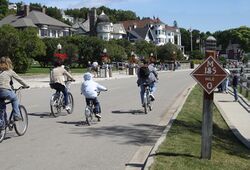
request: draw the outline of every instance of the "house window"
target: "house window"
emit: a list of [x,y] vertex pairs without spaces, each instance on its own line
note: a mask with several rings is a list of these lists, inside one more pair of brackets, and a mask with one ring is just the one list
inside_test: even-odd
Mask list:
[[48,37],[48,30],[41,29],[41,37]]

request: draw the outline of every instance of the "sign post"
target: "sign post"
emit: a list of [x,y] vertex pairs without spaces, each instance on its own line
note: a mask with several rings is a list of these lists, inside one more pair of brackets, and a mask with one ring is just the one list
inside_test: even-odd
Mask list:
[[227,73],[220,65],[216,60],[216,40],[215,38],[211,36],[207,38],[206,43],[206,60],[196,69],[191,73],[191,76],[201,85],[204,90],[203,97],[203,106],[202,127],[202,135],[201,154],[201,158],[204,159],[211,159],[212,138],[213,130],[213,99],[214,95],[213,92],[216,87],[225,80],[228,75],[227,74]]

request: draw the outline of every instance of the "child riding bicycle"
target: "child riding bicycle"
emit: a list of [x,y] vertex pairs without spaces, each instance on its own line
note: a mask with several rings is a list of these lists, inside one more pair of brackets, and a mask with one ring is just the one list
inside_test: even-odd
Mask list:
[[98,94],[98,92],[103,91],[107,91],[107,88],[101,85],[93,80],[93,75],[90,73],[88,72],[83,75],[84,81],[81,86],[81,94],[85,95],[86,103],[88,106],[90,102],[92,99],[94,106],[94,110],[95,115],[97,118],[101,118],[100,112],[101,114],[101,109],[100,104],[97,98]]

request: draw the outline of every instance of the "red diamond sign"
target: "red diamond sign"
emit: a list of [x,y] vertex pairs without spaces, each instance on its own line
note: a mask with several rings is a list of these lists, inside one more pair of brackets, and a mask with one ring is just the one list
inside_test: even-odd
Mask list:
[[204,61],[204,62],[191,73],[191,75],[203,88],[208,94],[212,93],[217,86],[227,78],[228,74],[220,65],[215,59],[214,57],[210,56]]

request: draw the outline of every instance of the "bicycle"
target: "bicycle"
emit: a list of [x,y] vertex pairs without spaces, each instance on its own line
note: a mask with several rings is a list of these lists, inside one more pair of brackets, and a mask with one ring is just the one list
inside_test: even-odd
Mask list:
[[[20,103],[19,108],[20,112],[22,119],[23,120],[15,121],[14,122],[14,117],[12,113],[8,114],[6,110],[6,108],[3,113],[0,113],[0,114],[4,114],[2,115],[3,119],[3,126],[4,127],[0,128],[0,144],[4,139],[6,134],[7,128],[11,131],[12,131],[14,127],[14,129],[18,136],[21,136],[25,134],[27,130],[28,126],[28,116],[26,108],[22,105]],[[16,89],[13,89],[15,93],[16,93],[22,89],[26,88],[22,86]],[[8,101],[4,103],[7,105],[11,103],[11,101]],[[10,115],[9,117],[7,116]]]
[[[58,117],[59,115],[62,111],[62,109],[65,109],[64,98],[64,96],[62,92],[61,91],[57,91],[53,94],[52,95],[50,101],[50,105],[51,113],[54,117]],[[71,80],[67,80],[65,83],[66,89],[67,87],[69,102],[68,104],[71,109],[69,110],[67,110],[68,115],[69,114],[73,113],[74,105],[74,101],[73,96],[70,91],[70,88]]]
[[145,83],[143,84],[145,91],[144,90],[143,101],[143,105],[145,114],[149,113],[147,112],[150,111],[152,110],[152,106],[151,104],[152,102],[150,96],[150,89],[149,84]]
[[[97,113],[94,113],[94,107],[95,109],[94,104],[94,99],[90,99],[89,102],[88,106],[87,104],[85,108],[85,114],[86,122],[90,127],[91,123],[92,125],[94,121],[94,117],[96,117],[98,122],[100,121],[100,118],[95,115]],[[98,92],[98,97],[100,94],[100,92]]]

